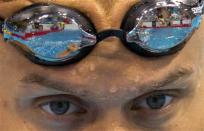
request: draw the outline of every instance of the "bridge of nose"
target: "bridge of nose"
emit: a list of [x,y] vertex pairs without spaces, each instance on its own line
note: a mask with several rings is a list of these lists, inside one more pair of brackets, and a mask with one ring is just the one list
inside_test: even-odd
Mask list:
[[109,109],[105,111],[97,116],[101,119],[97,119],[94,123],[92,123],[86,127],[85,128],[83,131],[136,131],[137,129],[134,124],[133,126],[132,123],[127,120],[127,119],[120,108],[116,108],[114,109]]

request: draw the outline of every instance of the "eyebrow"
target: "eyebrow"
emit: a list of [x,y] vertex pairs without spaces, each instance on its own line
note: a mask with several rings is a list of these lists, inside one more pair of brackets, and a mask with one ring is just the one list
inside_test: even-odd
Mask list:
[[[159,81],[155,80],[157,81],[152,81],[148,83],[145,86],[144,84],[144,88],[140,88],[143,92],[151,90],[156,90],[163,89],[176,82],[179,82],[183,80],[183,81],[187,79],[188,80],[187,78],[190,78],[194,72],[193,68],[191,67],[178,67],[180,68],[176,68],[171,72],[170,72],[163,78]],[[182,86],[181,88],[183,88]]]
[[[53,79],[48,76],[40,74],[34,73],[30,73],[21,79],[20,81],[27,84],[37,84],[41,86],[46,88],[53,89],[75,95],[85,96],[89,96],[89,93],[92,93],[81,89],[80,86],[76,86],[66,82],[67,83],[59,81]],[[139,93],[149,92],[154,90],[157,89],[162,89],[166,86],[171,84],[179,80],[187,78],[192,75],[194,71],[193,70],[192,68],[177,68],[177,69],[170,73],[160,81],[153,81],[147,84],[142,86],[143,87],[138,87],[139,89]]]
[[85,91],[78,88],[77,88],[76,84],[75,86],[71,84],[66,82],[67,83],[60,81],[60,82],[51,78],[48,76],[36,73],[31,73],[23,77],[20,81],[27,84],[37,84],[43,87],[56,90],[59,91],[65,92],[69,94],[79,94],[81,96],[85,96],[89,95],[89,93]]

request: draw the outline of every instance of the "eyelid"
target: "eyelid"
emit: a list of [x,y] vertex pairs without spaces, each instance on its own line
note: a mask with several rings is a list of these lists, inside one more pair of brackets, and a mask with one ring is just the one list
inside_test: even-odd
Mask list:
[[166,90],[156,90],[149,93],[147,93],[138,97],[133,100],[134,104],[136,100],[136,103],[138,103],[150,96],[153,95],[157,95],[162,94],[170,96],[177,98],[184,96],[185,92],[181,89],[170,89]]
[[[92,117],[91,114],[92,113],[91,108],[89,108],[85,102],[74,96],[66,95],[64,94],[60,94],[62,95],[56,95],[44,96],[36,98],[34,98],[31,104],[31,109],[34,110],[32,109],[36,110],[34,112],[36,116],[36,121],[41,121],[43,124],[47,124],[43,122],[51,122],[58,123],[63,126],[70,127],[74,124],[77,124],[74,122],[84,119],[92,119],[88,117]],[[68,111],[64,114],[60,115],[55,114],[54,112],[52,113],[50,113],[42,108],[42,105],[46,105],[46,103],[52,102],[54,101],[64,101],[68,102],[73,106],[77,108],[77,110],[74,109],[74,111],[72,110],[73,112]],[[46,126],[50,126],[50,123],[49,125]],[[51,109],[50,106],[49,108]],[[76,123],[79,124],[81,123]],[[40,117],[40,120],[39,119]]]
[[[165,103],[161,108],[161,109],[164,108],[165,108],[175,100],[173,99],[177,99],[175,97],[168,95],[164,94],[166,99],[164,100],[166,100]],[[150,107],[148,107],[147,100],[146,101],[147,97],[146,99],[142,100],[140,104],[139,102],[139,105],[141,108],[150,109]]]
[[[187,96],[189,94],[193,92],[195,84],[194,80],[192,76],[193,75],[188,75],[190,76],[184,76],[178,77],[176,81],[172,80],[173,81],[168,81],[168,80],[167,78],[167,82],[160,82],[158,83],[160,84],[156,84],[159,82],[155,82],[150,86],[150,84],[148,84],[145,86],[142,94],[144,94],[148,95],[155,92],[163,92],[165,91],[170,92],[174,91],[175,93],[177,92],[181,98],[182,97]],[[143,96],[145,95],[140,95]]]
[[156,90],[147,94],[148,96],[156,94],[165,94],[173,96],[176,96],[180,94],[181,92],[180,91],[182,90],[178,89],[168,89],[166,90]]
[[[74,104],[68,101],[66,102],[69,102],[69,106],[70,106],[68,110],[66,110],[68,111],[63,114],[64,115],[69,115],[73,113],[84,112],[85,112],[85,111]],[[51,101],[46,103],[43,103],[40,105],[41,109],[42,109],[46,112],[52,115],[56,115],[57,114],[53,114],[55,113],[50,109],[50,102],[53,102]]]
[[36,98],[33,102],[33,106],[35,107],[39,107],[39,106],[43,104],[41,103],[47,103],[55,100],[60,101],[60,100],[64,101],[68,101],[73,104],[79,107],[80,108],[87,110],[89,107],[87,103],[82,101],[81,99],[75,97],[75,96],[60,94],[62,95],[54,95],[44,96]]
[[[179,92],[181,91],[177,90],[166,90],[168,91],[162,90],[164,91],[155,91],[142,96],[133,100],[129,105],[129,110],[131,110],[133,112],[137,111],[136,112],[140,111],[142,112],[149,113],[149,115],[152,114],[152,115],[156,114],[160,115],[158,114],[162,113],[160,114],[164,113],[172,107],[173,107],[175,103],[179,102],[179,100],[181,100],[180,94]],[[152,95],[158,95],[161,94],[167,96],[172,97],[172,99],[170,103],[164,107],[161,107],[163,108],[157,110],[153,110],[143,107],[141,107],[141,102],[145,101],[146,99]]]

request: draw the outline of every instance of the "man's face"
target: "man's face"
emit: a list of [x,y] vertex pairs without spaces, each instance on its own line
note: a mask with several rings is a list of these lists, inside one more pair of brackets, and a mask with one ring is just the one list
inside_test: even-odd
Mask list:
[[[75,131],[79,130],[84,131],[119,131],[162,130],[166,131],[170,130],[175,131],[179,130],[186,131],[204,131],[204,97],[204,84],[203,80],[204,76],[203,68],[204,23],[202,23],[199,28],[181,51],[173,55],[155,58],[147,58],[136,55],[124,47],[118,38],[111,37],[100,42],[93,51],[84,59],[77,63],[60,67],[50,67],[38,65],[31,62],[14,47],[9,44],[4,42],[0,34],[0,121],[0,131],[7,131]],[[77,9],[86,14],[91,20],[95,26],[98,32],[112,28],[119,29],[123,18],[127,11],[139,0],[95,0],[49,0],[51,2]],[[10,16],[14,12],[32,4],[36,2],[45,2],[48,0],[19,0],[7,2],[3,0],[0,4],[0,16],[4,18]]]

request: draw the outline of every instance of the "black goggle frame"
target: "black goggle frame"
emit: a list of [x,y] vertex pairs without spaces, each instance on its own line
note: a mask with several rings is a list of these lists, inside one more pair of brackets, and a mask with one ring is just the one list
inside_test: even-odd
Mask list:
[[[42,59],[41,59],[34,54],[33,54],[22,49],[26,56],[34,62],[38,64],[48,65],[49,66],[70,64],[79,61],[90,53],[96,45],[98,43],[111,36],[120,38],[123,44],[129,49],[135,53],[136,53],[143,56],[154,57],[162,56],[171,54],[177,52],[183,48],[185,44],[193,33],[184,41],[178,45],[164,52],[153,52],[142,47],[138,44],[133,43],[127,41],[127,33],[131,31],[136,26],[135,23],[135,18],[138,18],[138,16],[142,17],[141,13],[142,14],[144,14],[144,12],[153,8],[157,8],[163,4],[175,4],[175,2],[171,2],[164,1],[160,2],[144,2],[134,5],[128,12],[123,20],[121,27],[122,28],[118,30],[114,29],[107,30],[97,33],[95,28],[91,20],[82,13],[74,9],[70,8],[67,8],[74,14],[79,14],[77,15],[73,15],[73,19],[77,21],[81,25],[82,29],[96,36],[96,42],[94,45],[86,46],[87,47],[81,49],[79,54],[71,58],[53,62],[54,61],[49,61]],[[180,8],[187,9],[192,12],[190,13],[195,16],[198,15],[202,15],[203,11],[203,9],[204,2],[203,0],[201,1],[195,5],[186,5],[183,3],[176,3]],[[51,4],[43,3],[39,3],[25,8],[20,11],[21,12],[14,13],[14,15],[22,12],[32,7],[42,6],[52,6],[61,7],[65,8],[66,7]],[[1,31],[3,30],[3,26],[2,24],[2,29],[0,29]],[[0,19],[1,22],[4,19]],[[202,11],[198,11],[199,9],[202,10]],[[7,20],[10,19],[9,17]]]

